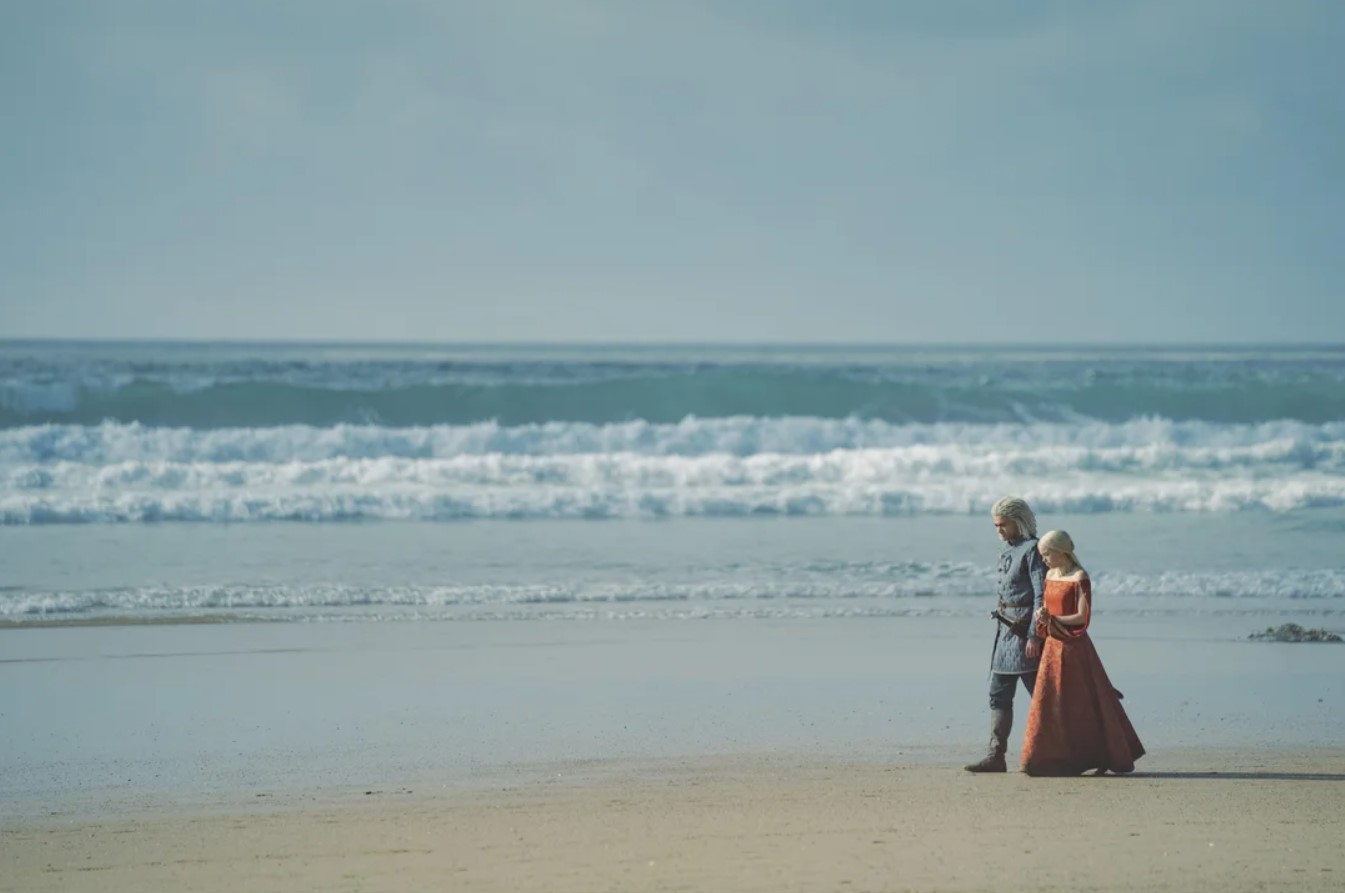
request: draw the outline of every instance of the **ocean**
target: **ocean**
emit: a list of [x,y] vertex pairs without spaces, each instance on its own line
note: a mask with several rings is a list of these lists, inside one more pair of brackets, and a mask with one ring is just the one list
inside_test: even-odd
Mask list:
[[995,498],[1013,492],[1031,501],[1045,527],[1069,529],[1095,581],[1100,615],[1206,619],[1230,636],[1287,620],[1340,630],[1345,623],[1345,346],[1283,347],[486,346],[7,342],[0,346],[0,622],[10,626],[182,622],[462,622],[486,620],[761,620],[984,615],[998,547],[987,513]]
[[1144,766],[1228,769],[1276,748],[1339,750],[1343,691],[1340,646],[1263,644],[1248,635],[1287,622],[1345,633],[1345,348],[1209,349],[569,347],[7,343],[0,347],[0,804],[7,815],[111,815],[164,808],[253,809],[263,796],[536,784],[608,767],[728,756],[843,759],[956,767],[982,753],[997,540],[987,511],[998,496],[1015,492],[1034,503],[1043,526],[1070,530],[1095,583],[1093,637],[1150,753]]

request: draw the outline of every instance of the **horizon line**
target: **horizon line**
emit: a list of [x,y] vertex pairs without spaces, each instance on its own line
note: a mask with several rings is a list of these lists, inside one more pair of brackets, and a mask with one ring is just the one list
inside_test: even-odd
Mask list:
[[241,337],[215,338],[176,336],[129,337],[124,336],[80,337],[34,335],[14,337],[0,336],[0,345],[43,344],[87,345],[164,345],[168,346],[221,345],[233,346],[506,348],[850,348],[858,349],[908,348],[1032,348],[1050,351],[1093,348],[1237,349],[1242,348],[1292,348],[1345,349],[1345,341],[1253,340],[1194,341],[1185,340],[1118,341],[1072,341],[1067,344],[1043,341],[876,341],[834,339],[813,341],[659,340],[520,340],[516,341],[473,339],[457,341],[443,340]]

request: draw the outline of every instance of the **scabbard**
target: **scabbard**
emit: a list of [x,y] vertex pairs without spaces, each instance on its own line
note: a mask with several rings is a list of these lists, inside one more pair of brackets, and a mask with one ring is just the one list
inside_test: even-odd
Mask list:
[[992,617],[1007,628],[1013,635],[1026,640],[1027,638],[1028,623],[1026,619],[1018,621],[1013,621],[1006,617],[1000,610],[997,609],[990,612]]

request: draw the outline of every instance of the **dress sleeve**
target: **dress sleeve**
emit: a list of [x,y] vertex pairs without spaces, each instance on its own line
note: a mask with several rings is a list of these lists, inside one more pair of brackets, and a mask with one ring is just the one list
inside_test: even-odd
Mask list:
[[1083,606],[1084,614],[1083,623],[1073,628],[1080,633],[1086,631],[1091,621],[1092,594],[1091,589],[1091,581],[1085,572],[1079,583],[1080,602],[1086,601]]

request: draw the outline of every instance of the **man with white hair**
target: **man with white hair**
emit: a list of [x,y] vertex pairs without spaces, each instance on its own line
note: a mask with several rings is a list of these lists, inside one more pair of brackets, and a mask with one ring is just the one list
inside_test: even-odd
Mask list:
[[1007,544],[998,562],[998,605],[992,615],[996,617],[996,635],[992,652],[990,681],[991,737],[986,757],[963,768],[970,772],[1005,772],[1007,742],[1013,723],[1013,703],[1019,680],[1031,694],[1035,684],[1043,640],[1035,636],[1032,621],[1035,611],[1042,607],[1047,568],[1037,550],[1037,526],[1034,514],[1026,502],[1016,497],[1003,497],[990,510],[998,536]]

